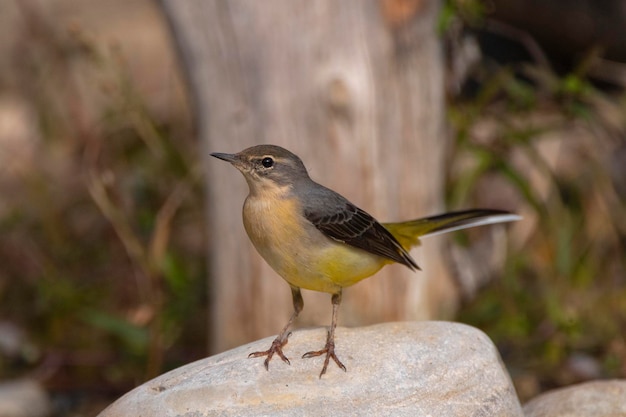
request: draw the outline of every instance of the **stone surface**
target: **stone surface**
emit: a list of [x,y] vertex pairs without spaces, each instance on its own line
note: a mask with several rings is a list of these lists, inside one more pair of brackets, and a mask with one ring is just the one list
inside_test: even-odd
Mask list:
[[345,373],[331,362],[327,374],[319,378],[323,358],[301,359],[302,353],[322,348],[326,337],[326,329],[296,330],[283,351],[291,360],[290,366],[275,358],[270,364],[269,372],[265,370],[262,358],[246,358],[250,352],[267,349],[274,338],[268,338],[186,365],[147,382],[128,393],[101,413],[99,417],[144,416],[250,416],[254,415],[281,416],[342,416],[365,415],[420,416],[522,416],[522,410],[509,377],[501,362],[498,352],[487,336],[479,330],[462,324],[443,322],[410,322],[406,323],[390,323],[360,328],[337,328],[336,353],[348,369]]
[[523,409],[525,417],[611,417],[626,416],[626,380],[609,380],[605,381],[593,381],[547,392],[533,399],[524,405]]
[[49,416],[52,412],[50,400],[47,394],[38,382],[30,380],[19,380],[15,381],[7,381],[0,383],[0,416],[5,417],[42,417]]

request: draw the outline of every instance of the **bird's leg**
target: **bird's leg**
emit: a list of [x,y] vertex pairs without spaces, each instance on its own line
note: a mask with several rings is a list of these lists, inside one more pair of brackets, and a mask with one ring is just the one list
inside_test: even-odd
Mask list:
[[304,304],[300,289],[296,287],[291,287],[294,310],[289,320],[275,339],[269,349],[265,351],[253,352],[247,357],[257,357],[266,356],[264,363],[266,370],[269,370],[269,362],[272,358],[274,354],[277,354],[282,360],[288,364],[290,364],[289,359],[282,353],[282,347],[286,345],[291,332],[289,330],[294,321],[302,310]]
[[346,369],[335,353],[334,335],[337,322],[338,312],[342,297],[341,289],[338,293],[332,295],[332,299],[331,300],[333,308],[331,325],[327,335],[327,339],[325,347],[321,350],[308,352],[303,355],[303,358],[309,358],[324,355],[326,355],[323,367],[319,376],[321,378],[326,372],[329,361],[332,358],[339,368],[341,368],[345,373]]

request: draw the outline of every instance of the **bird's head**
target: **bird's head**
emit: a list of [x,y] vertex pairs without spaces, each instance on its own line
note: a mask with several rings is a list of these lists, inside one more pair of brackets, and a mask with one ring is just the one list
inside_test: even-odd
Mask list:
[[306,168],[299,157],[284,148],[273,145],[258,145],[246,149],[236,154],[214,153],[210,155],[229,162],[243,174],[249,186],[251,194],[266,191],[291,189],[296,182],[303,180],[308,180],[309,178]]

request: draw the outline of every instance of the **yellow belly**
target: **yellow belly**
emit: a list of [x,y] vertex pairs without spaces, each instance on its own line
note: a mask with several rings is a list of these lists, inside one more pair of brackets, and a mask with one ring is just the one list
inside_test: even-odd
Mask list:
[[257,250],[273,269],[291,285],[300,288],[330,293],[335,293],[344,287],[350,286],[372,275],[389,262],[383,258],[326,237],[300,214],[301,210],[294,199],[281,198],[263,199],[250,196],[245,201],[243,212],[244,225],[248,235]]

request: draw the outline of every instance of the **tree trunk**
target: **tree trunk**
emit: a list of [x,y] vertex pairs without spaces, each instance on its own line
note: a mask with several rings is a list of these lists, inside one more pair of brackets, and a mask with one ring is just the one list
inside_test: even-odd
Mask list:
[[[242,225],[241,208],[248,189],[243,177],[229,165],[209,157],[210,152],[236,152],[255,144],[269,143],[283,146],[301,156],[313,179],[335,190],[382,221],[404,220],[441,211],[446,137],[444,131],[443,62],[435,28],[439,2],[435,0],[230,0],[161,0],[188,74],[206,166],[211,314],[210,343],[213,353],[280,331],[292,310],[289,286],[268,267],[249,242]],[[414,254],[423,271],[416,274],[397,264],[386,268],[376,276],[344,291],[343,303],[339,317],[340,325],[352,326],[386,321],[440,317],[454,310],[457,294],[439,256],[441,245],[435,237]],[[305,292],[305,308],[298,325],[327,325],[331,317],[330,295]]]

